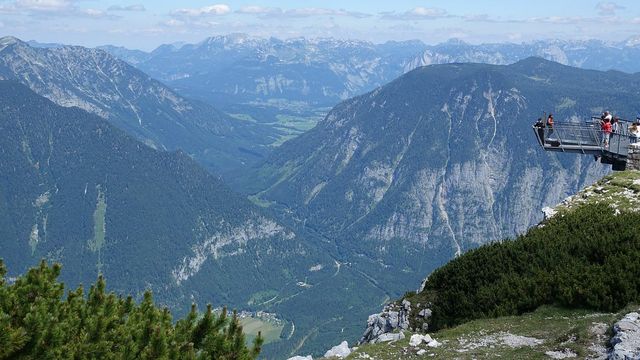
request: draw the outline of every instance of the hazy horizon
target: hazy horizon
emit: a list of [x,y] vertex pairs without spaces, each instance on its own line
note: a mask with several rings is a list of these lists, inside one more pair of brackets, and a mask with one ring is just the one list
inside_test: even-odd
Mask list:
[[640,35],[640,2],[628,0],[621,1],[571,0],[561,2],[546,0],[540,1],[534,6],[506,1],[480,1],[472,3],[458,0],[441,0],[423,1],[399,0],[392,3],[384,1],[352,1],[348,2],[309,0],[302,4],[291,0],[251,1],[234,0],[214,2],[196,0],[182,1],[178,6],[169,1],[25,0],[0,0],[0,32],[28,41],[71,44],[93,47],[103,45],[123,46],[132,49],[151,50],[162,44],[181,42],[196,43],[211,36],[243,33],[254,37],[287,39],[292,38],[329,38],[363,40],[375,43],[390,41],[421,40],[426,44],[438,44],[454,38],[473,44],[488,43],[518,43],[549,39],[568,40],[599,40],[609,42],[621,42]]

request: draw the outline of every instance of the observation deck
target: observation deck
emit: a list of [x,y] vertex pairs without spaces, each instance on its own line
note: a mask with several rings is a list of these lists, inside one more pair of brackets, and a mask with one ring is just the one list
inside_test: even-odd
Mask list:
[[629,145],[638,141],[638,137],[632,134],[628,130],[632,122],[624,120],[619,121],[618,131],[610,134],[609,143],[605,146],[603,132],[600,125],[600,119],[594,117],[590,121],[580,122],[556,122],[552,128],[546,127],[541,127],[534,125],[533,129],[539,144],[545,151],[575,153],[593,155],[600,159],[601,163],[612,165],[613,170],[618,171],[625,170],[629,151]]

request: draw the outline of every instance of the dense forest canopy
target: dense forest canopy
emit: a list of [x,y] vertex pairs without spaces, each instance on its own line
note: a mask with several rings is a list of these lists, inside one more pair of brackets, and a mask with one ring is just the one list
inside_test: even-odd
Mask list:
[[457,325],[473,319],[521,314],[535,309],[542,305],[552,304],[570,308],[583,308],[604,311],[617,311],[630,303],[640,301],[640,264],[637,260],[640,256],[640,214],[633,212],[623,212],[617,215],[615,209],[604,203],[582,206],[561,216],[557,216],[530,231],[516,240],[490,244],[464,254],[431,274],[422,292],[408,295],[408,299],[413,303],[427,304],[434,313],[428,324],[431,331]]

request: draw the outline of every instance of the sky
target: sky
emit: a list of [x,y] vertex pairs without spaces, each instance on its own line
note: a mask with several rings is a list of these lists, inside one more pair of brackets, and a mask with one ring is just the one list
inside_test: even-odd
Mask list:
[[0,35],[13,35],[23,40],[95,46],[108,44],[149,51],[162,44],[181,42],[196,43],[210,36],[243,33],[259,37],[275,37],[283,39],[298,37],[332,37],[342,39],[357,39],[380,43],[391,40],[420,40],[433,45],[454,38],[470,43],[523,42],[546,39],[579,40],[594,39],[617,42],[640,36],[640,0],[601,1],[593,0],[427,0],[423,1],[403,0],[323,0],[279,0],[219,1],[187,0],[179,1],[157,0],[120,1],[116,0],[0,0]]

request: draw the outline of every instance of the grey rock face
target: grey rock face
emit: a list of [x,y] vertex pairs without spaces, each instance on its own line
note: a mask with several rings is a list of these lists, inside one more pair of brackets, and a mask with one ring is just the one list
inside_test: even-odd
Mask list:
[[613,327],[614,335],[610,342],[613,347],[609,354],[608,358],[612,360],[623,360],[640,359],[640,315],[636,312],[631,312],[625,316],[622,320],[618,321]]
[[[401,305],[393,304],[386,305],[381,313],[370,315],[367,324],[367,328],[358,344],[371,343],[375,343],[396,340],[404,337],[401,332],[409,329],[409,315],[411,311],[411,305],[409,301],[403,300]],[[394,333],[400,332],[400,335]]]
[[341,358],[339,359],[345,358],[350,355],[351,351],[346,341],[343,341],[342,343],[332,348],[324,354],[325,359],[326,358]]
[[[581,87],[593,87],[597,80],[593,73],[537,59],[530,59],[510,66],[494,66],[474,64],[437,65],[420,68],[373,92],[347,101],[334,108],[314,129],[276,149],[261,173],[271,172],[260,196],[284,206],[315,230],[335,239],[358,255],[365,272],[380,281],[385,289],[398,293],[415,286],[430,272],[452,257],[491,241],[498,241],[524,232],[542,220],[541,208],[554,205],[610,171],[592,158],[578,155],[547,153],[538,148],[531,127],[540,110],[566,104],[554,114],[564,122],[590,113],[590,109],[602,99],[585,93],[566,79],[588,78]],[[616,106],[620,113],[632,113],[630,96],[625,89]],[[563,76],[562,81],[538,81]],[[389,279],[402,277],[402,283]]]
[[635,143],[637,144],[631,144],[629,147],[629,153],[628,155],[626,169],[629,170],[640,170],[640,143]]
[[426,319],[430,318],[432,314],[432,311],[429,309],[422,309],[418,314],[418,316]]
[[397,341],[405,338],[405,337],[404,333],[400,332],[396,333],[386,333],[381,335],[376,339],[376,343],[385,342]]

